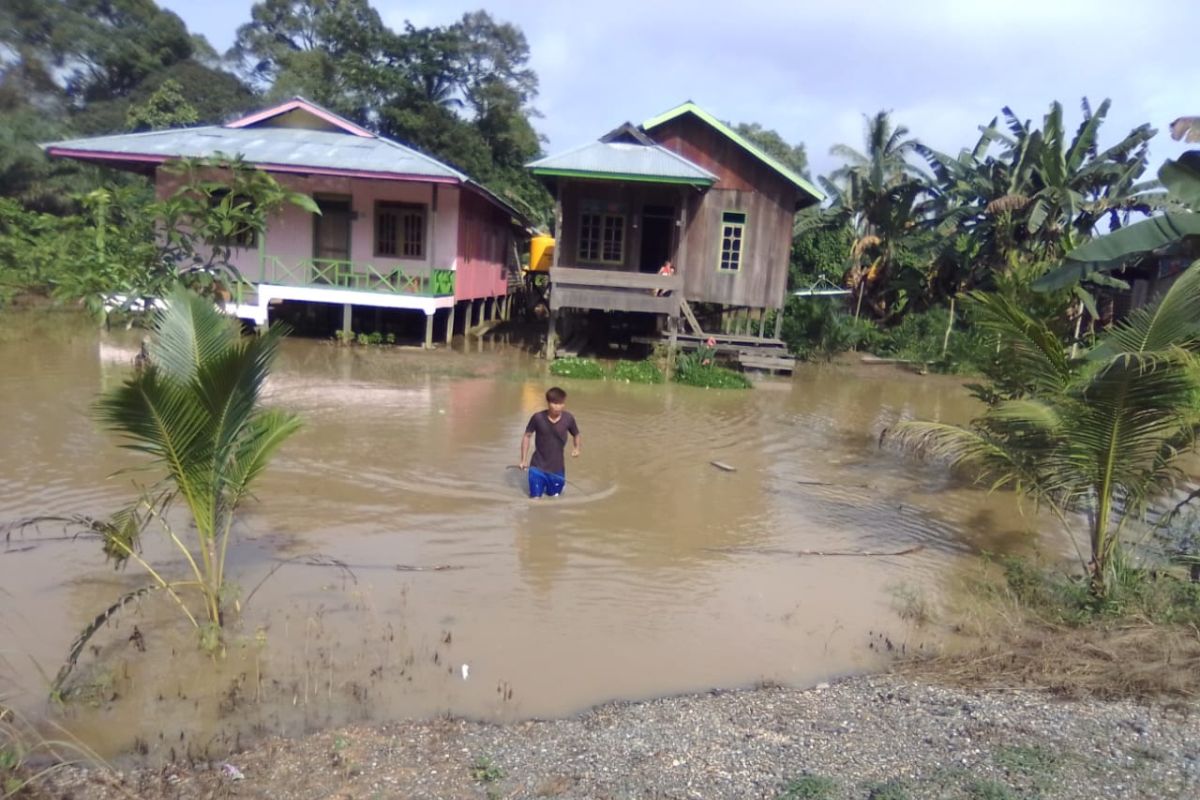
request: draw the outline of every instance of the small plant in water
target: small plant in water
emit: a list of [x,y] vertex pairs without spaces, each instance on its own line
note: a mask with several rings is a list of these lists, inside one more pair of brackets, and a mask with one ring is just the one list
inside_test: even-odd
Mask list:
[[656,384],[665,382],[662,371],[651,361],[645,360],[643,361],[619,361],[612,370],[612,379],[632,383]]
[[[147,364],[120,386],[102,395],[95,410],[100,424],[126,439],[125,447],[150,457],[149,467],[160,470],[159,480],[142,489],[133,503],[106,521],[80,516],[66,519],[102,540],[105,555],[122,565],[132,560],[148,574],[152,583],[127,593],[100,614],[77,637],[52,689],[59,691],[89,639],[128,603],[151,592],[164,591],[198,633],[202,647],[213,652],[222,645],[222,629],[227,611],[241,606],[225,575],[226,559],[236,512],[280,445],[300,427],[295,415],[262,408],[260,395],[284,331],[276,326],[260,336],[244,337],[236,321],[196,294],[180,289],[169,295],[165,309],[156,316]],[[140,535],[154,525],[169,539],[189,575],[178,579],[142,557]],[[191,524],[182,530],[168,520],[168,510],[178,502],[186,506]]]
[[65,733],[62,740],[47,739],[35,727],[6,704],[4,698],[0,696],[0,798],[35,796],[38,784],[54,772],[72,765],[85,763],[107,771],[109,767],[94,752]]
[[556,359],[550,366],[550,373],[556,376],[598,380],[605,378],[605,373],[600,364],[591,359],[572,357]]
[[711,338],[694,353],[682,355],[677,362],[674,380],[680,383],[705,388],[725,388],[744,389],[751,388],[751,382],[742,374],[716,364],[716,342]]

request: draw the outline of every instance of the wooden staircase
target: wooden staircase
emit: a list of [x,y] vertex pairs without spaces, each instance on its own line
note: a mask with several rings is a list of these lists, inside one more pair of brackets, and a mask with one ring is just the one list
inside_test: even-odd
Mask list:
[[[680,309],[690,331],[676,333],[676,345],[683,350],[695,350],[707,345],[708,340],[715,342],[711,349],[719,353],[733,355],[743,369],[790,373],[794,371],[796,360],[789,354],[785,343],[780,339],[772,337],[704,332],[687,301],[681,300]],[[660,337],[634,337],[633,341],[648,344],[659,344],[669,340],[665,334]]]

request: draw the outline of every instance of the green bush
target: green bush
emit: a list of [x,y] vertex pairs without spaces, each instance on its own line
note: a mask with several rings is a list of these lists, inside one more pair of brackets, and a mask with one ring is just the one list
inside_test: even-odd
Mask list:
[[[949,315],[948,309],[936,308],[925,312],[908,314],[896,325],[882,332],[870,349],[877,354],[931,365],[936,371],[964,374],[977,374],[985,372],[996,356],[996,341],[994,337],[986,335],[979,327],[959,319],[951,331],[948,343],[945,338]],[[948,345],[943,355],[943,342]]]
[[751,382],[742,374],[716,364],[711,352],[703,348],[698,353],[683,355],[677,362],[674,380],[682,384],[706,388],[747,389],[752,387]]
[[869,348],[881,339],[881,335],[874,323],[865,319],[856,319],[843,311],[840,299],[827,297],[793,297],[789,298],[785,311],[780,335],[791,353],[804,360],[826,359],[838,353],[854,349]]
[[572,357],[556,359],[550,366],[550,373],[555,376],[597,380],[605,378],[605,372],[599,363],[591,359]]
[[654,384],[664,383],[663,372],[651,361],[645,360],[643,361],[618,361],[612,372],[612,379],[631,383]]

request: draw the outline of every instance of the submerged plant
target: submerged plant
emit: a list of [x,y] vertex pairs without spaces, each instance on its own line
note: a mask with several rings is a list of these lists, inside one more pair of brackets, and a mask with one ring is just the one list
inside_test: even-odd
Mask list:
[[550,373],[556,376],[599,380],[605,377],[604,369],[599,363],[591,359],[575,357],[566,357],[554,361],[550,366]]
[[630,383],[657,384],[665,382],[662,371],[650,360],[636,361],[622,361],[617,362],[612,371],[612,379]]

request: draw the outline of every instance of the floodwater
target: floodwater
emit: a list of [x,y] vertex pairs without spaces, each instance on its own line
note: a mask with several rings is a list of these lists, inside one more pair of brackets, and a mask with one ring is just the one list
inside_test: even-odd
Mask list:
[[[803,685],[878,666],[884,649],[912,641],[897,608],[899,594],[936,594],[940,580],[969,553],[1025,547],[1043,523],[1020,513],[1011,496],[992,496],[878,446],[881,431],[903,417],[965,421],[975,408],[958,379],[853,365],[805,367],[791,380],[764,380],[750,393],[562,380],[583,435],[583,455],[568,463],[569,490],[562,499],[529,501],[514,465],[526,419],[544,405],[545,364],[515,348],[493,343],[430,353],[395,348],[345,349],[318,341],[290,340],[269,385],[269,401],[302,415],[305,427],[278,455],[239,521],[229,569],[246,603],[220,660],[200,654],[186,621],[165,597],[133,603],[94,639],[73,677],[77,692],[62,708],[46,703],[46,687],[77,633],[120,594],[148,583],[135,564],[114,572],[94,541],[66,539],[53,523],[0,542],[0,691],[32,714],[48,714],[105,754],[139,754],[149,760],[219,754],[250,735],[298,733],[339,722],[453,714],[498,721],[572,714],[599,702],[770,682]],[[139,333],[106,333],[65,315],[9,314],[0,323],[0,525],[39,514],[110,513],[134,497],[139,459],[97,428],[88,413],[95,396],[127,375]],[[151,534],[144,555],[173,575],[183,568],[159,535]],[[799,551],[892,552],[918,550],[888,557],[799,555]]]

